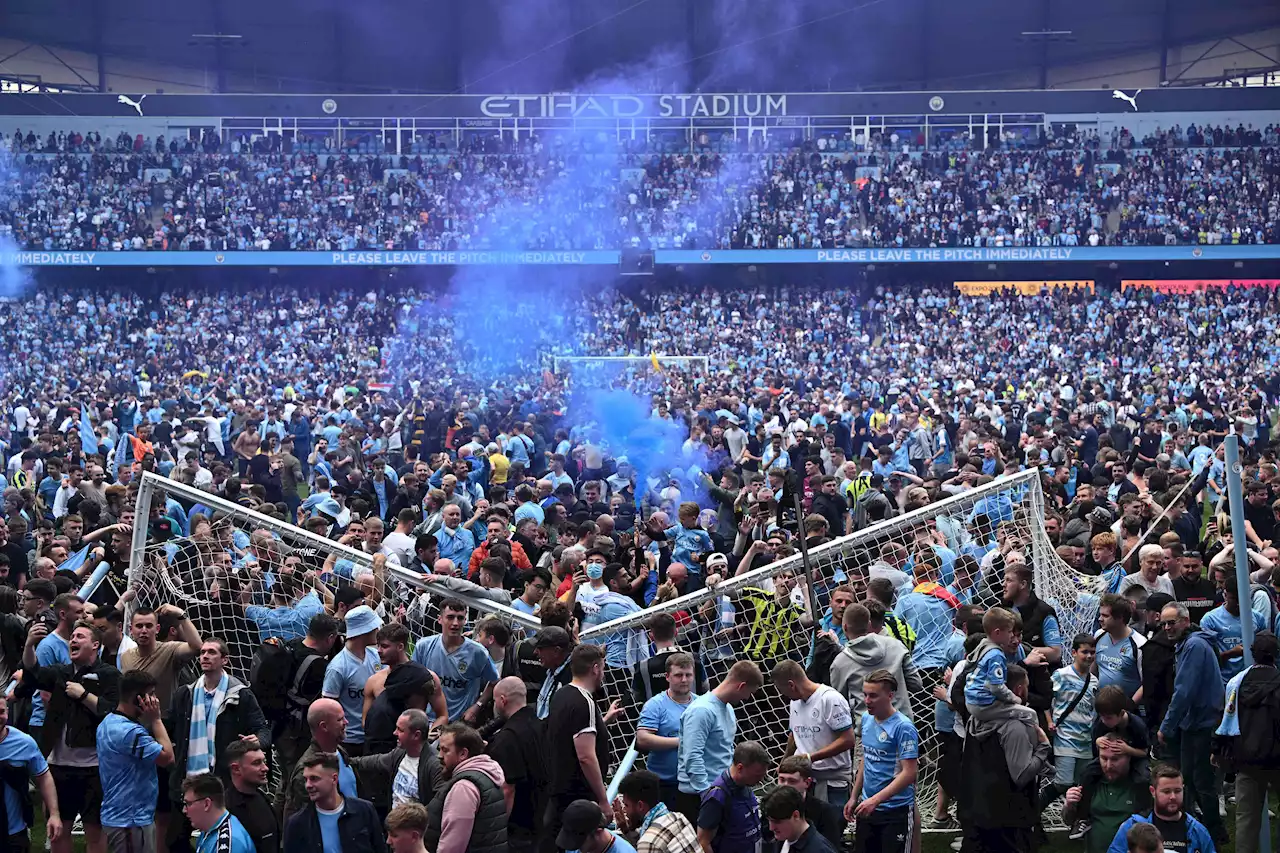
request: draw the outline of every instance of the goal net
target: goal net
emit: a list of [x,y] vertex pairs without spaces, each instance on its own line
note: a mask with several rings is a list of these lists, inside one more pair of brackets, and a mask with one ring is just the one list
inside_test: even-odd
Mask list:
[[[905,555],[907,575],[922,552],[934,552],[942,570],[941,581],[957,590],[958,598],[989,606],[1000,603],[1003,576],[988,555],[1007,542],[1008,562],[1022,559],[1033,568],[1035,593],[1055,607],[1064,638],[1092,628],[1096,618],[1099,578],[1075,573],[1057,556],[1044,531],[1044,507],[1037,469],[999,478],[987,484],[823,544],[809,552],[817,617],[826,613],[833,588],[846,584],[853,586],[855,603],[866,599],[867,580],[880,569],[872,567],[884,556],[891,563],[895,554]],[[782,660],[807,661],[816,629],[777,632],[753,631],[747,619],[752,595],[776,591],[777,584],[798,584],[791,594],[794,607],[803,608],[804,559],[798,552],[705,589],[633,615],[584,630],[581,640],[594,643],[629,631],[642,632],[647,619],[657,612],[671,613],[681,627],[677,645],[693,654],[704,670],[709,688],[715,685],[737,659],[756,659],[765,675],[765,686],[736,711],[738,741],[757,740],[777,759],[784,753],[789,729],[789,704],[768,679],[772,667]],[[943,647],[953,631],[950,606],[912,609],[897,607],[900,623],[910,619],[912,656],[922,682],[909,692],[909,712],[921,735],[922,753],[916,792],[922,814],[933,814],[938,790],[938,740],[935,734],[936,701],[932,691],[946,669]],[[634,738],[641,703],[629,688],[633,672],[609,668],[606,675],[606,692],[626,705],[628,714],[612,727],[614,758],[624,755]],[[977,577],[956,577],[960,555],[974,556],[981,570]],[[979,528],[984,519],[991,521],[988,533]]]
[[554,374],[562,377],[573,387],[611,387],[657,376],[664,373],[678,373],[684,375],[705,376],[711,367],[707,356],[687,356],[652,354],[644,356],[551,356],[551,364]]
[[[246,682],[254,652],[265,638],[277,635],[270,617],[262,617],[273,605],[313,596],[326,604],[344,586],[357,585],[384,621],[399,621],[408,628],[414,641],[439,633],[439,602],[450,596],[467,603],[472,621],[490,613],[521,629],[537,629],[538,620],[504,605],[467,595],[446,594],[423,582],[420,575],[407,569],[408,560],[388,560],[386,567],[376,567],[371,553],[291,525],[281,517],[251,509],[183,483],[146,472],[139,486],[128,579],[128,610],[173,604],[186,610],[202,637],[217,637],[229,644],[229,672]],[[112,589],[108,597],[125,591]]]

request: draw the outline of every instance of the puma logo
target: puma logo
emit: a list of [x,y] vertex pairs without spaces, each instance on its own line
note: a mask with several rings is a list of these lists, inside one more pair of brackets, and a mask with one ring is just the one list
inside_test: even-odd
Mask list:
[[139,116],[143,116],[142,102],[148,96],[142,93],[136,101],[125,95],[119,95],[117,99],[119,103],[129,106],[135,109]]
[[1138,107],[1136,103],[1136,97],[1141,93],[1141,89],[1136,90],[1132,96],[1127,95],[1119,89],[1113,91],[1112,95],[1113,99],[1119,99],[1127,102],[1130,104],[1134,111],[1138,111]]

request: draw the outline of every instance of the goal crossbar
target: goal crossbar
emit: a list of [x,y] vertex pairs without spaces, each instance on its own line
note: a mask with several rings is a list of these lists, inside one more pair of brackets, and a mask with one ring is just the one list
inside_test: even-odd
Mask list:
[[[880,522],[810,549],[808,555],[812,565],[828,555],[836,554],[858,545],[882,539],[886,531],[907,527],[947,513],[947,509],[970,504],[981,497],[1028,487],[1033,493],[1038,486],[1039,468],[1001,476],[984,485]],[[707,600],[755,584],[789,570],[801,576],[804,556],[798,553],[734,577],[725,579],[714,589],[704,589],[689,593],[664,603],[664,608],[692,609]],[[641,628],[652,614],[642,610],[583,630],[580,635],[583,640],[629,628]],[[1039,535],[1043,535],[1043,529],[1039,528]]]
[[585,364],[606,364],[610,363],[623,364],[650,364],[656,359],[659,363],[678,364],[700,364],[704,370],[708,368],[710,363],[709,356],[689,356],[654,354],[637,356],[552,356],[554,372],[559,373],[562,365]]
[[[291,524],[281,521],[186,484],[149,472],[144,472],[139,487],[136,508],[136,522],[132,533],[129,577],[131,584],[136,572],[145,558],[149,512],[157,491],[196,503],[200,503],[251,523],[295,544],[304,543],[349,560],[358,567],[371,570],[372,555]],[[419,591],[438,597],[456,598],[475,609],[496,614],[506,620],[536,631],[542,625],[537,618],[492,600],[477,598],[466,593],[434,589],[424,581],[421,575],[404,567],[387,565],[387,576]]]

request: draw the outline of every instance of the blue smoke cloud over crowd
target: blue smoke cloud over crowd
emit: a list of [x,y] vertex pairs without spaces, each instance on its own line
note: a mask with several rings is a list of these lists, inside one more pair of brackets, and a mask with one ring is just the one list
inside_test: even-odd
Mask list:
[[[11,224],[4,218],[0,216],[0,298],[17,298],[25,292],[30,280],[28,271],[16,263],[16,252],[18,247],[11,235]],[[16,171],[12,169],[11,152],[4,146],[0,144],[0,186],[6,186],[17,180]]]
[[595,437],[617,457],[622,456],[635,471],[637,487],[637,510],[643,491],[650,488],[659,493],[673,486],[679,490],[681,501],[694,501],[704,508],[712,507],[704,475],[713,471],[713,463],[701,443],[695,442],[687,452],[683,446],[689,434],[683,425],[653,416],[649,401],[625,390],[596,389],[586,394]]

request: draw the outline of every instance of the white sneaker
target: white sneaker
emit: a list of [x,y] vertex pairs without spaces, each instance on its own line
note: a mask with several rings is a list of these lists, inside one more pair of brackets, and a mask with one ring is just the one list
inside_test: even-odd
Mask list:
[[1219,811],[1220,817],[1225,818],[1227,815],[1227,805],[1225,796],[1220,796],[1218,799]]
[[950,849],[954,851],[960,851],[962,844],[962,839],[958,836],[950,841]]

